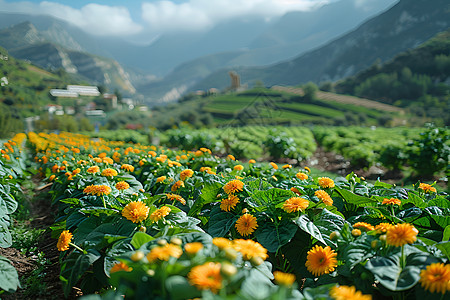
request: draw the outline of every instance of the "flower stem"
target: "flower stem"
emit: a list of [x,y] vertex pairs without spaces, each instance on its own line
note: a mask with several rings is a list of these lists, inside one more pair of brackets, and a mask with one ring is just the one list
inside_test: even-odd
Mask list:
[[104,197],[105,196],[102,196],[102,200],[104,208],[106,208],[106,203]]
[[73,246],[74,248],[80,251],[84,254],[87,254],[87,251],[85,250],[73,243],[69,242],[69,245]]
[[404,253],[404,245],[402,245],[401,248],[400,266],[403,269],[405,266],[406,261]]

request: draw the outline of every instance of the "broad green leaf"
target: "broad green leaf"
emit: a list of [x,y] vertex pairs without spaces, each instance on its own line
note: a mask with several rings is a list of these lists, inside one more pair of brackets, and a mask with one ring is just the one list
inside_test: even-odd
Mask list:
[[353,267],[359,263],[373,256],[373,251],[371,247],[371,241],[375,240],[375,238],[364,233],[357,240],[347,243],[343,245],[339,244],[338,260],[346,262],[344,265],[338,267],[339,273],[345,276],[351,276]]
[[18,287],[20,287],[19,279],[18,274],[16,270],[12,265],[8,259],[2,256],[0,256],[0,290],[3,290],[9,293],[12,293],[16,291]]
[[132,239],[128,238],[116,242],[108,249],[102,265],[101,268],[99,268],[98,272],[101,272],[105,274],[105,276],[109,277],[111,268],[118,262],[117,259],[118,258],[125,253],[128,253],[134,251],[134,250],[131,244],[131,240]]
[[16,201],[12,195],[2,190],[0,190],[0,218],[4,216],[4,215],[11,214],[16,210],[18,206],[18,202]]
[[222,187],[221,183],[216,181],[216,182],[211,183],[206,185],[205,186],[201,191],[201,193],[200,198],[198,198],[190,209],[188,215],[191,216],[196,216],[200,211],[204,205],[210,203],[218,201],[217,197],[216,197]]
[[378,203],[378,201],[377,200],[354,194],[347,190],[336,187],[335,186],[335,191],[348,203],[353,204],[357,206],[362,207],[370,205],[374,205]]
[[63,203],[72,204],[76,205],[80,203],[80,200],[77,198],[66,198],[64,199],[60,199],[59,201]]
[[9,248],[12,244],[12,238],[11,233],[8,228],[9,222],[8,223],[3,220],[5,219],[0,219],[0,247],[3,248]]
[[306,214],[302,214],[298,219],[294,221],[298,226],[301,229],[309,234],[314,238],[326,245],[326,243],[322,236],[321,232],[320,231],[309,218]]
[[251,195],[251,200],[249,201],[245,200],[251,205],[258,209],[258,208],[265,207],[270,205],[274,207],[275,206],[280,203],[283,202],[289,198],[294,196],[293,191],[276,188],[272,188],[272,189],[261,191],[258,190]]
[[294,236],[297,230],[297,226],[289,220],[284,220],[277,224],[270,222],[265,222],[260,226],[256,232],[256,237],[258,242],[270,252],[277,252],[279,248],[288,243]]
[[170,276],[165,282],[166,288],[170,296],[170,299],[179,300],[196,298],[200,296],[201,292],[195,287],[191,285],[185,277],[178,275]]
[[448,259],[450,260],[450,242],[446,241],[448,242],[441,242],[435,245],[447,258]]
[[449,241],[450,237],[450,225],[449,225],[447,226],[446,227],[444,231],[443,236],[442,242],[443,241]]
[[344,226],[348,222],[341,216],[333,213],[329,211],[326,208],[321,211],[322,212],[314,217],[313,222],[320,232],[326,245],[335,245],[335,242],[331,241],[329,237],[332,231],[340,231]]
[[78,210],[82,213],[96,216],[100,216],[101,214],[110,215],[115,215],[119,214],[119,211],[116,209],[107,208],[101,207],[88,207]]
[[336,285],[335,283],[330,283],[332,284],[323,285],[313,288],[308,287],[303,289],[302,292],[305,300],[316,300],[329,299],[329,292],[332,287]]
[[262,300],[269,299],[270,297],[272,287],[274,286],[270,279],[258,270],[256,269],[251,269],[250,272],[242,284],[241,292],[244,297],[248,299]]
[[239,217],[231,213],[227,212],[221,211],[219,207],[217,207],[212,210],[211,215],[209,221],[209,227],[208,232],[211,236],[216,237],[224,237],[228,233]]
[[411,191],[409,192],[408,193],[408,198],[406,199],[402,199],[402,208],[405,204],[410,203],[411,203],[415,205],[415,206],[419,208],[423,208],[427,207],[427,204],[424,199],[423,199],[415,193]]
[[150,241],[154,240],[155,239],[151,236],[143,232],[139,232],[139,231],[135,233],[132,238],[131,243],[135,249],[139,249],[142,245]]

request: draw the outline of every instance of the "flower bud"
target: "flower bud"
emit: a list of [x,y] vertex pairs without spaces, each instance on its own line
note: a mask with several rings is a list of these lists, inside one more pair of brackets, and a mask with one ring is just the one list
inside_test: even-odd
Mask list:
[[158,240],[157,244],[160,246],[164,246],[168,244],[168,243],[165,239],[162,239]]
[[131,260],[135,262],[137,262],[143,259],[145,255],[144,254],[143,252],[138,250],[139,251],[134,252],[131,256]]
[[330,239],[333,241],[337,241],[341,236],[340,232],[338,231],[333,231],[330,235]]
[[224,263],[221,265],[221,269],[220,271],[222,276],[226,277],[224,278],[229,278],[236,274],[237,272],[237,268],[232,264],[228,263]]
[[264,261],[261,257],[257,256],[255,256],[250,259],[250,263],[255,267],[261,265]]
[[146,232],[146,227],[144,226],[140,226],[139,231],[142,232]]
[[176,245],[181,246],[182,244],[182,240],[180,238],[174,237],[172,239],[171,237],[170,243]]
[[225,257],[230,260],[232,261],[236,260],[237,256],[238,256],[238,252],[235,249],[231,248],[227,248],[223,251],[225,252]]
[[357,237],[361,235],[361,230],[357,229],[353,229],[351,232],[354,237]]

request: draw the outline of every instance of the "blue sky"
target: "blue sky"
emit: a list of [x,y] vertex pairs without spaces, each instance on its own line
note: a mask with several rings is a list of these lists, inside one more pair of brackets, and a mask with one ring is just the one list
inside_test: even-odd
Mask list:
[[[46,1],[32,0],[24,1],[0,0],[0,11],[15,12],[33,14],[45,14],[62,19],[86,31],[96,35],[129,37],[138,36],[156,36],[167,32],[193,30],[204,30],[210,28],[219,23],[234,18],[241,18],[256,16],[269,20],[290,11],[308,10],[316,8],[324,4],[339,0],[162,0],[131,0],[127,1],[109,0],[52,0]],[[378,0],[346,0],[365,5],[365,3]]]

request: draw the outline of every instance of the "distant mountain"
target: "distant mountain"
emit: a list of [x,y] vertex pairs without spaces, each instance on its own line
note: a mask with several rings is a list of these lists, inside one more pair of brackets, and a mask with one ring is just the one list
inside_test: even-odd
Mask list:
[[117,88],[123,91],[131,94],[135,93],[135,88],[131,83],[127,74],[117,61],[111,59],[93,55],[83,51],[83,49],[62,26],[55,24],[50,28],[41,32],[30,22],[26,21],[0,31],[0,46],[6,48],[10,54],[17,58],[29,61],[36,65],[46,69],[53,70],[63,68],[69,73],[81,75],[92,84],[104,85],[112,90]]
[[[335,81],[352,75],[370,66],[376,61],[383,62],[393,58],[398,53],[415,47],[426,41],[439,32],[443,31],[450,27],[450,2],[446,0],[402,0],[387,11],[369,20],[353,31],[317,49],[313,50],[294,59],[266,67],[240,68],[234,68],[241,76],[241,81],[251,83],[261,79],[266,85],[282,84],[287,85],[295,85],[312,81],[318,83],[326,81]],[[226,70],[216,72],[191,89],[223,88],[230,84]]]

